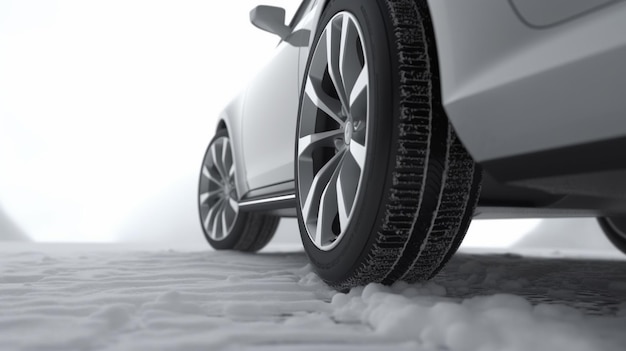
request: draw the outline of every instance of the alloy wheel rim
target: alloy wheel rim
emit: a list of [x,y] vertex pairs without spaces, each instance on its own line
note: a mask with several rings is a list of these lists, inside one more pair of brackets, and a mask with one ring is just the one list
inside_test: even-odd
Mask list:
[[350,222],[360,193],[368,147],[369,107],[369,73],[362,31],[356,18],[346,11],[336,14],[326,25],[314,50],[307,73],[299,122],[297,168],[299,204],[308,236],[318,249],[326,251],[335,247],[342,239]]
[[238,197],[235,185],[235,167],[230,142],[227,137],[222,137],[217,139],[212,143],[207,152],[203,163],[200,184],[199,199],[200,215],[204,231],[210,238],[216,241],[224,240],[231,232],[239,213]]

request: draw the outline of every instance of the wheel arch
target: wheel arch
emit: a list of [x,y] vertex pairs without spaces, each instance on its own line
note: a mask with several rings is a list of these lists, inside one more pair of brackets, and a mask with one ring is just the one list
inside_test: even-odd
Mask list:
[[224,130],[228,131],[228,129],[225,121],[223,120],[225,119],[220,119],[217,126],[216,131],[217,132]]
[[236,185],[239,197],[243,197],[249,190],[249,186],[247,180],[245,161],[243,156],[241,134],[243,118],[242,117],[243,105],[245,94],[241,94],[237,98],[233,99],[219,115],[216,129],[216,133],[222,130],[226,130],[231,141],[231,145],[235,162],[236,172]]

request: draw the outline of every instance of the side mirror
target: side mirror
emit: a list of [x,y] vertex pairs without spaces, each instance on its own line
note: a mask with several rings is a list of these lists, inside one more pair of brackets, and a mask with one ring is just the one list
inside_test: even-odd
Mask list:
[[253,25],[263,30],[279,36],[284,41],[291,33],[290,28],[285,23],[285,9],[279,7],[260,5],[250,11],[250,20]]

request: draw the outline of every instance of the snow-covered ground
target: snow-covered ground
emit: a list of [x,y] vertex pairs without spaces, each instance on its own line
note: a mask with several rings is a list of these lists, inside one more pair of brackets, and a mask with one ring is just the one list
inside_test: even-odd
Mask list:
[[256,255],[222,252],[187,250],[138,249],[121,245],[48,245],[28,244],[4,244],[0,249],[0,350],[392,350],[622,350],[626,348],[626,261],[617,259],[525,258],[515,255],[464,253],[456,256],[438,278],[426,284],[383,286],[374,284],[354,289],[346,294],[332,291],[312,272],[303,253],[298,251],[270,250]]

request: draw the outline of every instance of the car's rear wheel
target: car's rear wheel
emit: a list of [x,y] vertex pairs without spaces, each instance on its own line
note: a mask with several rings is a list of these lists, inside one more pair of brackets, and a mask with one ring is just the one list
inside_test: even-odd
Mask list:
[[623,253],[626,253],[626,217],[601,217],[597,219],[600,225],[600,226],[607,237],[612,244]]
[[213,248],[220,250],[230,249],[244,251],[257,251],[264,247],[272,238],[279,222],[279,217],[241,211],[238,205],[238,194],[235,182],[236,168],[229,136],[226,130],[221,130],[216,133],[205,154],[200,176],[198,200],[200,219],[206,239]]
[[301,96],[296,146],[296,191],[298,216],[304,248],[319,275],[332,286],[343,289],[372,282],[392,283],[398,279],[411,282],[431,278],[457,248],[469,225],[479,193],[481,173],[453,131],[441,106],[435,44],[426,4],[422,1],[404,0],[369,1],[334,0],[327,6],[319,25],[307,64]]

